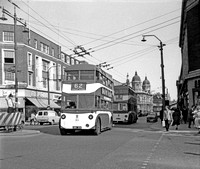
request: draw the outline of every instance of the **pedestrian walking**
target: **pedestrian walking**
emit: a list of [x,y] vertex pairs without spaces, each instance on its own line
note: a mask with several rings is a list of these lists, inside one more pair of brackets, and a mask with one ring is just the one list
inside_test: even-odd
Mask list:
[[35,126],[36,118],[34,111],[32,114],[31,112],[30,125],[34,124]]
[[172,112],[167,105],[164,110],[164,114],[163,118],[165,122],[165,127],[167,132],[169,129],[169,127],[172,121]]
[[7,111],[7,113],[13,113],[14,111],[14,106],[13,95],[11,93],[7,95],[5,99],[6,99],[8,108]]
[[194,120],[193,114],[194,115],[193,113],[195,109],[195,105],[191,105],[193,106],[189,109],[188,114],[188,128],[191,128],[191,124],[192,122],[194,126],[194,123],[195,125]]
[[172,126],[176,126],[176,130],[178,130],[178,126],[180,125],[181,115],[180,110],[177,108],[173,108],[172,117]]
[[195,119],[195,126],[198,130],[200,134],[200,105],[198,105],[194,111],[193,114],[194,112],[194,116],[193,116]]
[[182,113],[183,119],[183,121],[186,125],[187,121],[188,109],[187,110],[186,106],[183,106]]

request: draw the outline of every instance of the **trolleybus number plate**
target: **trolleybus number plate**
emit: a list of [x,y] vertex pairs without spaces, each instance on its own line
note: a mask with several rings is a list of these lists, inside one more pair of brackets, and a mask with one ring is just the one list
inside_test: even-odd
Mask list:
[[71,86],[71,90],[86,90],[86,83],[72,83]]
[[73,129],[81,129],[83,127],[79,126],[73,126]]

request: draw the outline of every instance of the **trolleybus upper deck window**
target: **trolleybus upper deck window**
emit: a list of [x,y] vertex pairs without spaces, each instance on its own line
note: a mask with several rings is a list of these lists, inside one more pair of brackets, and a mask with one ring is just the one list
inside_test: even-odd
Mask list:
[[80,71],[80,80],[94,80],[94,71],[92,70],[84,70]]
[[68,71],[67,74],[67,80],[78,80],[79,78],[79,74],[78,70],[76,71]]

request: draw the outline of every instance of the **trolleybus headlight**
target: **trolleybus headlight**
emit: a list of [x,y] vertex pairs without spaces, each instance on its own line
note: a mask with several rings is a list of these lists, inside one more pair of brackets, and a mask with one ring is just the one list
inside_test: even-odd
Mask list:
[[62,116],[61,114],[61,119],[65,119],[66,117],[66,115],[64,113]]
[[90,120],[93,119],[93,115],[90,114],[88,117]]

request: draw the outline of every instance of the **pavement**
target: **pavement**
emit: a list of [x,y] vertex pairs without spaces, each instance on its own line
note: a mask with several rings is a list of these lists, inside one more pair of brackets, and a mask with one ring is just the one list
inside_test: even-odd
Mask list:
[[9,131],[0,131],[0,137],[3,136],[18,136],[33,135],[38,134],[41,132],[37,130],[28,130],[24,129],[20,129],[16,131],[7,132]]
[[[18,129],[15,131],[8,131],[4,129],[1,129],[0,127],[0,137],[3,136],[17,136],[34,135],[38,134],[41,132],[38,130],[26,129],[26,126],[30,124],[29,123],[25,123],[25,126],[23,128],[19,129]],[[191,128],[188,128],[188,124],[181,124],[178,126],[178,130],[177,131],[175,126],[170,126],[168,133],[173,134],[173,133],[180,134],[184,134],[182,133],[189,134],[193,134],[197,135],[197,133],[200,137],[200,132],[199,134],[197,129],[196,129],[194,125],[191,125]],[[163,128],[160,121],[159,121],[155,123],[152,123],[151,128],[152,129],[156,131],[161,131],[165,132],[166,131],[165,128]]]
[[[175,126],[170,126],[169,129],[169,133],[184,133],[195,134],[199,134],[200,136],[200,133],[198,133],[198,129],[196,128],[195,127],[192,123],[191,126],[191,128],[188,128],[188,123],[184,124],[186,123],[183,123],[178,126],[178,130],[177,131]],[[167,130],[163,127],[162,126],[161,121],[157,121],[159,122],[153,124],[151,127],[153,129],[157,129],[155,130],[159,129],[165,131]]]
[[11,128],[11,130],[7,130],[4,128],[0,128],[0,137],[3,136],[18,136],[33,135],[38,134],[41,132],[38,130],[34,130],[26,129],[26,128],[25,126],[30,124],[30,122],[24,124],[26,125],[21,128],[19,128],[15,131],[14,132]]

